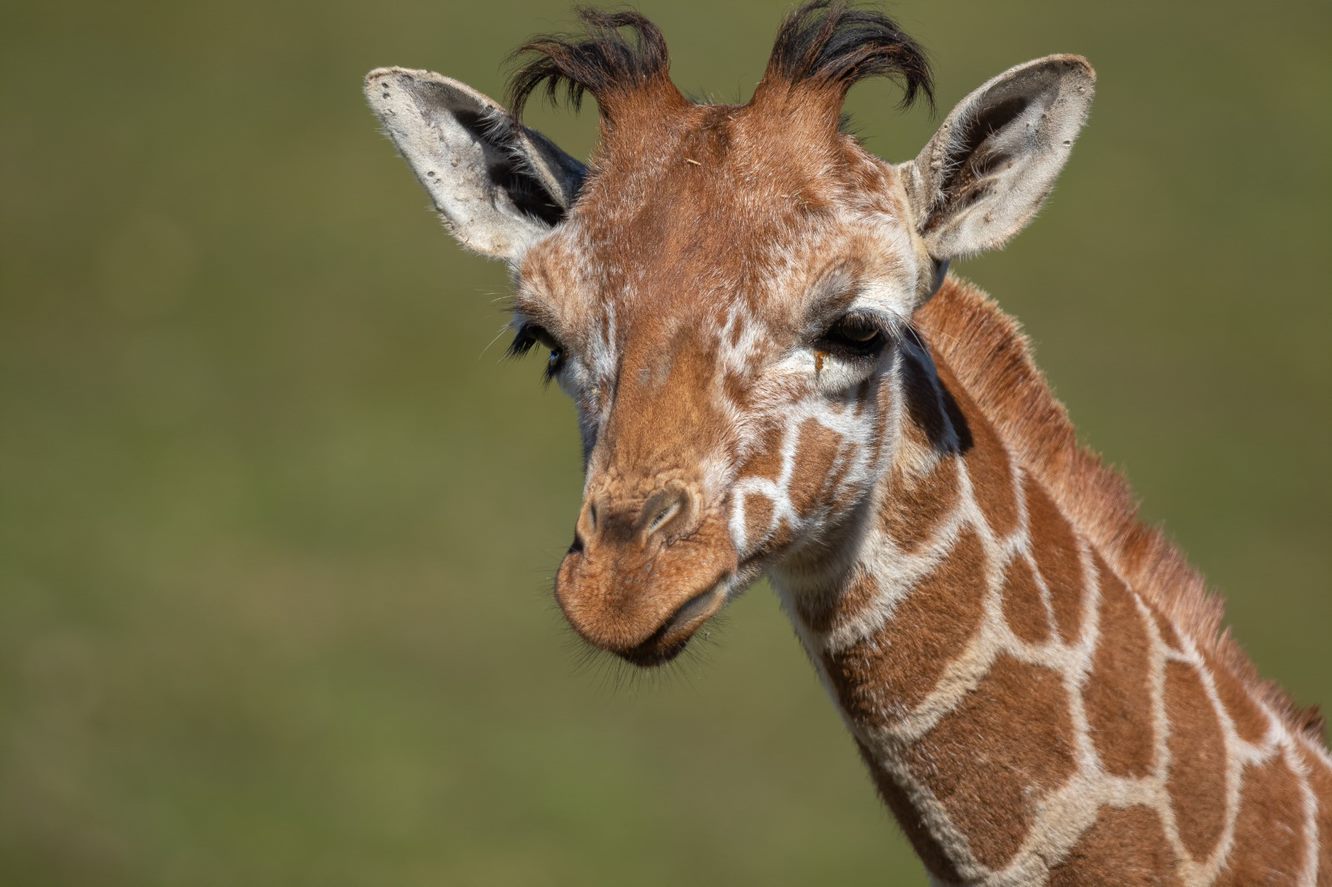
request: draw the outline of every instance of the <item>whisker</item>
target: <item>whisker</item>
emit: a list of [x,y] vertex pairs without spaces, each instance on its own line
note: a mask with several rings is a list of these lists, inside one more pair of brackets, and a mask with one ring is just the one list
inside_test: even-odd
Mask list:
[[[513,329],[510,323],[505,323],[496,334],[481,350],[477,357],[478,361],[503,337]],[[501,363],[507,355],[501,355],[497,363]]]

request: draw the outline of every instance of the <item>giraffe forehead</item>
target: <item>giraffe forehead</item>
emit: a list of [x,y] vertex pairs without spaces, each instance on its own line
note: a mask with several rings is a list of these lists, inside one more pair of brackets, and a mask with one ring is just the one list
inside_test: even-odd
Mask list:
[[696,106],[654,128],[650,139],[615,139],[601,149],[593,161],[594,172],[580,194],[565,225],[567,245],[580,261],[629,277],[646,273],[665,283],[681,278],[715,286],[754,290],[761,277],[803,252],[816,256],[830,236],[865,216],[900,218],[901,188],[894,168],[865,151],[853,138],[840,133],[790,126],[774,128],[773,121],[733,106]]
[[525,289],[581,327],[615,327],[614,345],[657,334],[674,338],[680,324],[727,333],[733,340],[759,326],[778,338],[800,328],[814,301],[842,290],[860,289],[872,301],[889,292],[896,281],[908,290],[914,285],[913,243],[902,216],[890,202],[869,209],[858,207],[813,213],[771,212],[750,223],[724,214],[714,219],[682,200],[683,206],[648,210],[612,230],[575,219],[534,248],[521,273]]
[[633,352],[646,378],[663,377],[669,362],[681,357],[722,369],[729,376],[743,378],[776,346],[791,346],[807,324],[810,305],[831,278],[862,288],[867,301],[905,302],[894,294],[915,289],[914,249],[896,171],[841,134],[824,144],[793,145],[778,132],[755,132],[730,116],[734,108],[711,107],[689,126],[666,129],[629,159],[621,149],[604,152],[566,221],[530,251],[520,274],[527,288],[562,317],[566,340],[596,351],[603,371],[610,374]]

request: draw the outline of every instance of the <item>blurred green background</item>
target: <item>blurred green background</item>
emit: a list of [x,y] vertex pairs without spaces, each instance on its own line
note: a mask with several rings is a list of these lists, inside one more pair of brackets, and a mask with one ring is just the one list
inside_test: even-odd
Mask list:
[[[20,3],[5,6],[0,59],[0,881],[7,885],[876,884],[924,881],[768,591],[754,589],[680,668],[644,676],[581,655],[548,595],[548,580],[569,536],[581,484],[573,412],[557,391],[541,393],[538,365],[500,362],[504,271],[459,251],[425,210],[427,200],[361,103],[360,76],[378,64],[432,67],[500,95],[502,57],[528,34],[570,24],[565,1],[289,3]],[[1094,116],[1049,207],[1008,252],[960,268],[1022,318],[1087,440],[1128,471],[1145,503],[1228,597],[1232,625],[1261,668],[1306,703],[1332,704],[1329,572],[1329,187],[1332,7],[1325,3],[1225,3],[897,3],[895,14],[933,52],[942,109],[1007,65],[1058,50],[1089,55],[1101,75]],[[677,83],[726,101],[748,96],[785,3],[644,2],[671,40]],[[849,104],[870,147],[896,160],[912,156],[938,122],[922,110],[896,114],[894,88],[879,81],[856,88]],[[590,148],[596,119],[533,108],[533,119],[577,155]]]

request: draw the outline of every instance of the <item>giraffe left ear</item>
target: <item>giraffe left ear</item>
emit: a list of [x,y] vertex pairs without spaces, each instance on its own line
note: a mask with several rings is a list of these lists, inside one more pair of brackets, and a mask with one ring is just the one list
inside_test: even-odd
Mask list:
[[1019,65],[990,80],[960,102],[916,159],[899,166],[917,228],[931,256],[940,263],[997,248],[1027,225],[1050,192],[1087,117],[1094,91],[1095,73],[1087,61],[1077,55],[1055,55]]

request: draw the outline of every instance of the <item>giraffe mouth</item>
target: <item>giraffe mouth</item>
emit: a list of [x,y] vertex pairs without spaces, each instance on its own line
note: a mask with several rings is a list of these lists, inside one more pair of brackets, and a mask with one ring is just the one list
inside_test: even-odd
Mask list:
[[655,667],[671,661],[684,651],[689,641],[701,626],[721,609],[727,599],[726,590],[729,584],[725,576],[702,592],[689,599],[676,609],[656,631],[638,645],[617,653],[631,664],[642,667]]

